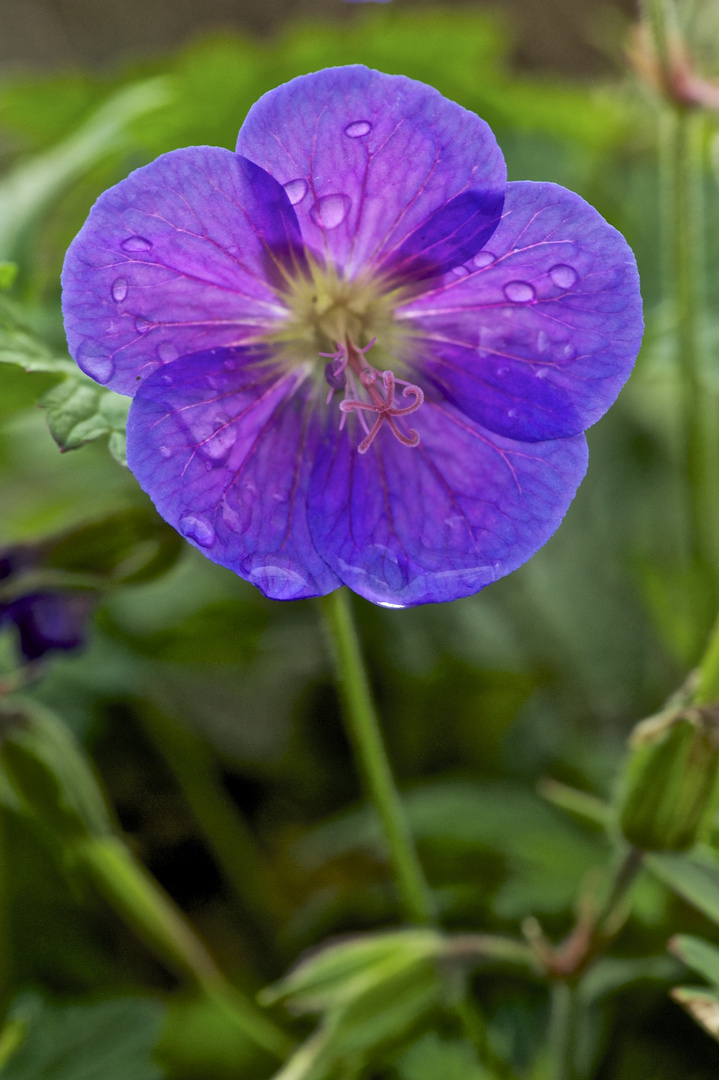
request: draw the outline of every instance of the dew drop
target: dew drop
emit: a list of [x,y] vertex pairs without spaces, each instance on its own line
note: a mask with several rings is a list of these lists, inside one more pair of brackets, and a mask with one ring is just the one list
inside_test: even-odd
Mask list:
[[140,316],[135,318],[135,327],[138,333],[143,334],[147,333],[151,326],[151,322],[144,317]]
[[504,365],[505,366],[497,366],[495,373],[497,377],[503,378],[508,374],[510,370],[508,366]]
[[495,257],[493,253],[484,249],[475,255],[472,261],[474,265],[477,269],[483,269],[495,262]]
[[211,463],[217,464],[224,460],[235,443],[237,435],[236,426],[227,415],[214,416],[210,421],[199,421],[192,426],[192,433],[198,452],[206,458],[209,458]]
[[536,378],[540,379],[544,379],[548,376],[549,372],[549,368],[545,367],[541,367],[536,370],[534,374]]
[[524,303],[532,301],[536,295],[535,291],[532,285],[524,281],[517,280],[508,282],[504,287],[504,293],[507,299],[514,303]]
[[561,357],[566,361],[570,361],[576,358],[577,352],[576,348],[570,343],[567,343],[561,351]]
[[121,242],[120,247],[127,252],[138,252],[150,250],[153,247],[152,242],[138,235],[133,235]]
[[168,363],[177,359],[179,354],[175,345],[171,342],[164,341],[160,343],[156,349],[156,353],[160,361],[164,363]]
[[368,134],[372,128],[372,124],[366,120],[359,120],[349,123],[344,129],[344,134],[351,138],[359,138]]
[[517,417],[518,413],[517,409],[511,408],[513,409],[508,409],[506,413],[507,417],[512,419]]
[[300,595],[307,589],[307,583],[302,576],[291,570],[276,566],[260,566],[252,570],[248,575],[248,580],[260,589],[267,596],[278,599],[291,599]]
[[550,346],[550,339],[545,330],[540,330],[537,336],[537,351],[541,354],[546,353]]
[[307,192],[308,188],[308,182],[303,178],[296,178],[284,184],[283,186],[291,205],[296,205],[303,199]]
[[116,303],[120,303],[124,301],[128,292],[128,283],[127,279],[123,277],[118,277],[113,283],[111,289],[112,298]]
[[169,447],[165,446],[159,446],[159,452],[160,456],[164,459],[168,459],[172,456],[172,451]]
[[334,193],[321,197],[310,211],[310,216],[316,225],[329,230],[338,227],[346,218],[350,208],[351,201],[348,195],[340,193]]
[[223,361],[223,367],[228,370],[231,371],[235,370],[236,366],[235,360],[227,359]]
[[84,343],[80,346],[76,358],[80,367],[92,378],[100,383],[106,383],[112,376],[115,370],[115,366],[111,358],[95,344]]
[[171,376],[167,374],[163,374],[161,377],[162,382],[167,385],[172,385],[173,380]]
[[549,269],[549,275],[553,283],[558,287],[564,289],[571,289],[576,283],[579,276],[577,272],[572,266],[565,264],[558,264]]
[[199,545],[204,548],[210,548],[215,540],[215,532],[213,526],[207,521],[200,516],[189,514],[182,517],[179,523],[180,531],[189,539],[193,540]]
[[465,265],[460,265],[453,268],[452,273],[457,277],[464,277],[468,275],[470,271]]

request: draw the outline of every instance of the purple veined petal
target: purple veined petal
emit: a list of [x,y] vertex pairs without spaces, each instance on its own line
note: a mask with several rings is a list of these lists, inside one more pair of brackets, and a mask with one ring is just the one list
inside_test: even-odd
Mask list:
[[422,225],[413,232],[380,270],[397,283],[417,281],[444,273],[472,258],[484,247],[494,232],[501,218],[504,201],[503,193],[495,190],[485,192],[471,191],[462,193],[440,208]]
[[493,134],[484,121],[420,82],[355,65],[328,69],[298,78],[265,94],[251,109],[239,133],[237,151],[257,163],[296,194],[303,193],[294,204],[304,238],[310,246],[351,274],[390,261],[412,234],[426,225],[443,206],[467,191],[504,192],[507,170]]
[[423,377],[473,420],[506,437],[536,442],[576,434],[597,421],[612,404],[629,375],[640,346],[643,328],[641,299],[635,259],[624,238],[579,196],[552,183],[508,183],[503,216],[486,249],[475,257],[473,273],[461,278],[446,279],[400,309],[397,317],[411,322],[415,336],[410,354],[420,383]]
[[298,385],[301,376],[280,371],[261,350],[220,348],[178,359],[146,379],[133,400],[128,420],[128,463],[144,490],[148,493],[162,516],[208,558],[236,572],[273,599],[294,599],[325,594],[340,585],[336,576],[317,552],[308,532],[306,508],[306,490],[318,432],[308,388]]
[[447,404],[429,403],[411,417],[422,438],[418,448],[403,447],[387,429],[380,431],[366,455],[359,455],[349,423],[340,437],[323,443],[312,475],[309,502],[310,531],[319,552],[345,584],[374,603],[398,607],[457,599],[474,593],[523,564],[548,540],[560,523],[587,468],[587,450],[584,435],[540,443],[517,443],[482,429]]
[[134,395],[141,381],[162,364],[203,348],[237,344],[257,334],[287,314],[274,288],[287,265],[302,269],[304,257],[296,216],[282,187],[258,166],[225,149],[208,147],[191,147],[163,155],[102,194],[67,253],[63,273],[63,309],[70,352],[87,374],[118,392]]

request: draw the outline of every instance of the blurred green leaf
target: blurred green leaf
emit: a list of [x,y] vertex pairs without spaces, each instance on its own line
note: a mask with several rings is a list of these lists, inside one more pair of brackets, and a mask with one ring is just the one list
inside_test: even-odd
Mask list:
[[672,992],[672,997],[683,1006],[696,1022],[710,1035],[719,1042],[719,995],[701,988],[683,987],[677,987]]
[[108,446],[113,456],[121,464],[127,466],[125,440],[125,431],[130,399],[103,388],[85,377],[74,377],[65,380],[44,394],[39,403],[46,412],[50,431],[61,450],[66,451],[78,448],[86,443],[107,435],[109,439]]
[[128,585],[152,581],[172,567],[183,549],[183,543],[177,532],[164,522],[152,508],[131,507],[67,531],[40,543],[39,564],[43,566],[84,574],[96,574],[108,579],[108,583]]
[[695,854],[679,855],[681,854],[648,854],[645,862],[646,868],[675,893],[699,910],[715,923],[719,924],[719,866],[707,856],[703,857]]
[[166,1020],[156,1050],[157,1060],[167,1069],[169,1076],[190,1080],[235,1080],[256,1074],[258,1059],[264,1066],[259,1075],[266,1074],[265,1058],[254,1043],[246,1037],[224,1008],[214,1001],[204,997],[182,995],[169,998]]
[[17,275],[18,269],[17,263],[5,261],[0,261],[0,290],[6,290],[12,287]]
[[28,324],[26,313],[16,304],[4,297],[0,297],[0,363],[14,364],[23,368],[27,372],[43,372],[60,375],[77,375],[79,369],[66,354],[60,355],[40,338]]
[[480,1062],[472,1044],[465,1040],[445,1039],[433,1032],[425,1035],[414,1043],[397,1059],[396,1068],[399,1080],[493,1080],[495,1074],[488,1071]]
[[680,977],[682,968],[671,958],[663,955],[638,958],[610,957],[601,957],[591,966],[578,985],[578,997],[584,1005],[594,1004],[638,982],[653,982],[670,983]]
[[26,1038],[2,1071],[3,1080],[98,1080],[161,1080],[164,1074],[152,1058],[166,1010],[160,1002],[149,998],[117,998],[95,1003],[66,1005],[45,1003],[35,996],[28,995],[15,1002],[10,1015],[26,1025]]
[[700,974],[709,982],[719,989],[719,948],[701,939],[687,935],[676,935],[669,943],[670,951],[686,965]]
[[0,180],[0,258],[11,258],[27,230],[70,183],[107,154],[116,153],[127,137],[128,126],[136,118],[165,104],[169,98],[170,88],[166,79],[156,78],[122,88],[100,106],[94,114],[76,131],[50,150],[17,165]]

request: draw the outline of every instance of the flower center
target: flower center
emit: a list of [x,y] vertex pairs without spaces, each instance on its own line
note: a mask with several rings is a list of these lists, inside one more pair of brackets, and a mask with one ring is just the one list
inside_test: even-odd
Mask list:
[[[421,439],[414,429],[405,430],[402,418],[417,410],[424,401],[423,390],[399,377],[390,369],[380,370],[369,363],[365,355],[373,345],[380,360],[401,366],[402,343],[407,331],[394,317],[394,309],[402,300],[401,290],[388,289],[386,282],[369,279],[345,279],[332,267],[321,267],[310,257],[308,264],[309,272],[287,282],[282,297],[288,309],[288,316],[269,338],[278,356],[291,367],[305,366],[330,388],[325,401],[329,407],[335,391],[344,391],[344,398],[340,403],[340,431],[344,427],[348,414],[355,413],[365,435],[357,448],[359,453],[365,454],[384,424],[403,445],[415,448]],[[318,356],[329,361],[321,367],[317,362]],[[403,387],[398,401],[397,386]]]

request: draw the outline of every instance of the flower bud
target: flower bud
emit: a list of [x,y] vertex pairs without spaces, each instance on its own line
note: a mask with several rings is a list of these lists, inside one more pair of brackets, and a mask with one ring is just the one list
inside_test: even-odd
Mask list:
[[719,760],[719,704],[706,706],[686,706],[645,721],[636,727],[630,742],[633,752],[629,760],[620,811],[621,828],[628,841],[638,847],[650,851],[679,851],[688,849],[694,844],[713,809]]

